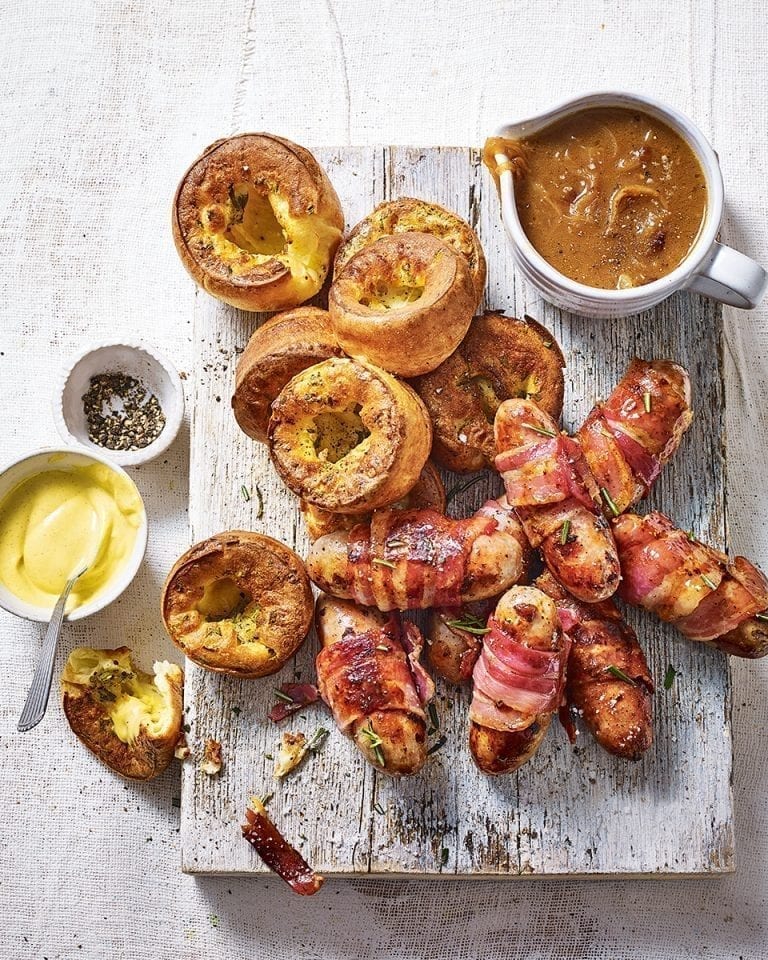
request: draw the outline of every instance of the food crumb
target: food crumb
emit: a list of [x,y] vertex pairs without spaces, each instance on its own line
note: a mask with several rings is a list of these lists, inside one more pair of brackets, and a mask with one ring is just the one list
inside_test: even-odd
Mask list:
[[205,742],[204,753],[200,768],[202,772],[210,776],[217,775],[221,770],[223,765],[221,753],[221,743],[213,739],[207,739]]

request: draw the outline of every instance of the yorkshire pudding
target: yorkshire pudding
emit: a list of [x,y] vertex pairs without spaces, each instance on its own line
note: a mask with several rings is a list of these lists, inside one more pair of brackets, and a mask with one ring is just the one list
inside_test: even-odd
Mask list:
[[405,197],[381,203],[351,230],[338,249],[334,262],[334,276],[338,275],[350,259],[359,251],[384,236],[407,232],[429,233],[440,238],[466,259],[470,268],[476,295],[476,306],[482,300],[486,276],[486,262],[480,242],[475,232],[467,222],[451,211],[437,204],[413,198]]
[[364,362],[343,358],[332,358],[302,371],[288,383],[273,403],[269,431],[270,450],[275,467],[290,490],[309,503],[334,513],[362,514],[401,498],[415,485],[430,453],[431,431],[428,414],[415,392],[386,372]]
[[[431,509],[444,514],[446,502],[444,486],[437,470],[431,461],[427,461],[414,487],[403,497],[391,504],[387,504],[388,509]],[[349,530],[358,523],[370,521],[370,515],[361,515],[333,513],[319,508],[302,500],[300,506],[309,537],[313,541],[326,534],[339,530]]]
[[529,397],[557,421],[562,409],[564,383],[563,372],[564,358],[552,335],[533,319],[520,320],[495,313],[487,313],[472,320],[468,334],[456,351],[435,370],[415,380],[413,384],[429,411],[434,431],[433,455],[439,464],[454,471],[469,472],[492,466],[496,452],[493,427],[496,410],[504,400],[516,397]]
[[228,531],[214,536],[193,546],[175,563],[166,580],[161,596],[161,612],[164,624],[171,639],[194,662],[210,670],[247,678],[261,677],[277,672],[300,646],[308,633],[313,613],[313,599],[308,578],[301,560],[290,548],[269,537],[248,531]]
[[194,280],[210,294],[240,309],[251,311],[275,311],[295,307],[320,291],[344,229],[344,218],[336,192],[322,168],[308,150],[285,139],[264,133],[238,135],[212,143],[185,173],[177,189],[173,207],[173,235],[180,259]]
[[334,331],[340,345],[349,356],[362,357],[390,372],[406,377],[412,377],[432,370],[454,351],[465,335],[476,303],[473,281],[466,259],[437,237],[423,233],[400,233],[383,237],[354,255],[335,278],[329,294],[329,310]]
[[328,312],[315,307],[300,307],[272,317],[253,333],[237,365],[232,405],[235,417],[242,430],[253,439],[266,443],[272,402],[291,378],[304,369],[330,357],[343,355],[331,331]]
[[170,764],[182,727],[183,673],[177,665],[164,661],[154,663],[154,676],[144,673],[133,664],[129,647],[113,649],[75,648],[70,655],[61,676],[64,713],[73,731],[86,747],[113,770],[129,779],[148,780],[162,772]]

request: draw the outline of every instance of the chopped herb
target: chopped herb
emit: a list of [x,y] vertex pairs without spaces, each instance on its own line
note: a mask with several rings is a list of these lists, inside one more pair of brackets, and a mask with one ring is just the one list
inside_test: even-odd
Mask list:
[[440,725],[436,707],[433,701],[430,701],[428,705],[427,710],[432,730],[427,733],[433,733],[439,730]]
[[563,546],[568,543],[570,532],[571,521],[567,519],[563,523],[561,529],[560,542]]
[[220,921],[218,916],[214,914],[209,915],[209,919],[211,926],[215,928],[219,926]]
[[604,672],[608,672],[613,676],[630,684],[631,685],[635,686],[636,682],[627,674],[622,670],[614,665],[607,666]]
[[378,814],[383,815],[385,814],[385,809],[380,805],[381,804],[377,802],[373,804],[373,808]]
[[385,760],[382,748],[383,742],[380,736],[374,730],[372,726],[372,721],[369,720],[368,726],[361,728],[361,733],[367,742],[367,744],[373,752],[377,762],[381,767],[385,766]]
[[650,392],[645,392],[643,395],[643,400],[644,406],[646,413],[651,413],[652,405],[652,400]]
[[428,750],[426,755],[431,755],[441,749],[447,741],[447,737],[443,734]]
[[380,651],[383,652],[388,652],[390,648],[387,645],[383,644],[379,644],[377,645],[376,645],[375,649]]
[[692,542],[696,542],[696,538],[693,532],[693,530],[689,530],[688,532],[687,530],[687,536],[688,540]]
[[450,852],[448,848],[443,847],[441,850],[441,854],[440,858],[442,867],[448,863]]
[[554,438],[558,435],[556,433],[550,430],[528,423],[522,423],[521,426],[534,432],[538,434],[552,438]]
[[232,707],[232,712],[235,716],[239,716],[241,713],[241,707],[236,705]]
[[553,340],[547,340],[542,342],[545,348],[551,348],[553,344]]
[[393,569],[396,567],[395,563],[386,559],[380,558],[373,558],[372,563],[383,566]]
[[711,578],[705,574],[701,575],[702,580],[707,587],[713,591],[717,589],[717,585],[713,582]]
[[182,728],[185,733],[187,733],[191,732],[191,726],[189,723],[185,723]]
[[446,496],[446,507],[452,502],[455,497],[469,489],[486,478],[483,473],[465,480],[458,482],[449,491]]
[[307,748],[309,751],[316,752],[322,745],[329,735],[329,730],[320,726],[307,743]]
[[287,703],[291,703],[291,704],[295,702],[291,696],[285,693],[281,690],[276,687],[274,692],[276,697],[280,700]]
[[620,512],[616,504],[607,489],[604,486],[601,490],[601,493],[608,507],[612,513],[615,517],[619,516]]
[[446,620],[445,623],[449,628],[458,629],[471,634],[481,636],[487,634],[490,630],[482,619],[466,611],[463,617],[458,619]]
[[251,499],[250,493],[244,483],[241,487],[241,494],[244,501],[249,502]]
[[679,675],[675,668],[671,664],[667,666],[663,682],[664,690],[670,690],[677,676]]
[[764,612],[760,613],[755,614],[755,618],[759,620],[764,622],[768,622],[768,613]]
[[407,547],[407,544],[405,540],[394,538],[386,540],[387,547],[396,548]]
[[265,753],[264,755],[265,759],[272,761],[274,760],[274,755],[271,753]]
[[260,488],[257,483],[254,488],[254,492],[256,496],[258,506],[257,509],[256,518],[257,520],[262,519],[264,512],[264,504],[262,494]]

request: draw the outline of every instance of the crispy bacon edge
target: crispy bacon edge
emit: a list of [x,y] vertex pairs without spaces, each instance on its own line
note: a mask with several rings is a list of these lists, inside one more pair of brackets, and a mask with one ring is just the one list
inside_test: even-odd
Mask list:
[[247,808],[245,814],[247,822],[241,826],[244,838],[248,841],[267,866],[289,885],[295,893],[305,896],[315,895],[324,883],[325,878],[312,869],[297,850],[289,844],[268,816],[262,806],[261,810]]
[[284,696],[289,697],[291,702],[287,702],[281,698],[272,708],[269,712],[268,717],[271,721],[277,723],[300,711],[306,706],[318,701],[320,697],[318,689],[314,684],[304,683],[284,683],[278,688],[278,692]]

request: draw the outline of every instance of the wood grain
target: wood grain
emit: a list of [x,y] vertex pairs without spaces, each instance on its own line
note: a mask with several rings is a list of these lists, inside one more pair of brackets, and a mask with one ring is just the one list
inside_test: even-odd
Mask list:
[[[278,727],[266,720],[277,684],[296,679],[314,679],[315,636],[279,675],[260,681],[239,681],[187,667],[186,706],[193,744],[212,737],[222,742],[225,767],[220,777],[208,777],[192,762],[185,763],[182,796],[182,869],[194,873],[262,873],[266,869],[240,835],[239,825],[249,794],[274,792],[269,813],[315,868],[326,875],[483,876],[622,875],[704,875],[734,870],[731,788],[730,677],[725,656],[683,640],[647,615],[630,612],[660,689],[655,698],[655,745],[643,761],[631,765],[608,756],[584,732],[574,750],[555,724],[534,760],[512,777],[487,779],[472,766],[466,746],[468,692],[438,683],[437,707],[446,743],[418,776],[397,782],[376,773],[334,728],[323,749],[280,785],[273,780],[270,760],[284,728],[312,733],[320,724],[333,725],[319,706]],[[549,328],[561,344],[567,361],[565,427],[577,426],[596,398],[607,394],[633,356],[671,358],[685,364],[692,376],[696,418],[675,460],[665,471],[650,502],[716,545],[725,544],[725,477],[720,309],[709,302],[679,294],[648,314],[609,323],[573,317],[546,304],[516,276],[501,223],[497,197],[477,151],[461,148],[389,148],[329,148],[316,151],[338,191],[350,226],[382,199],[412,194],[443,203],[469,219],[479,231],[489,265],[485,306],[519,316],[527,312]],[[271,534],[305,554],[308,546],[296,501],[277,478],[264,448],[239,432],[229,408],[235,365],[249,335],[263,317],[240,313],[198,291],[193,332],[198,352],[192,431],[190,522],[192,542],[227,528],[245,527]],[[490,472],[483,481],[454,502],[452,510],[465,515],[501,486]],[[669,693],[661,683],[668,663],[680,673]],[[240,492],[243,485],[253,493],[247,502]],[[264,500],[260,517],[257,484]],[[445,474],[448,487],[458,478]]]

